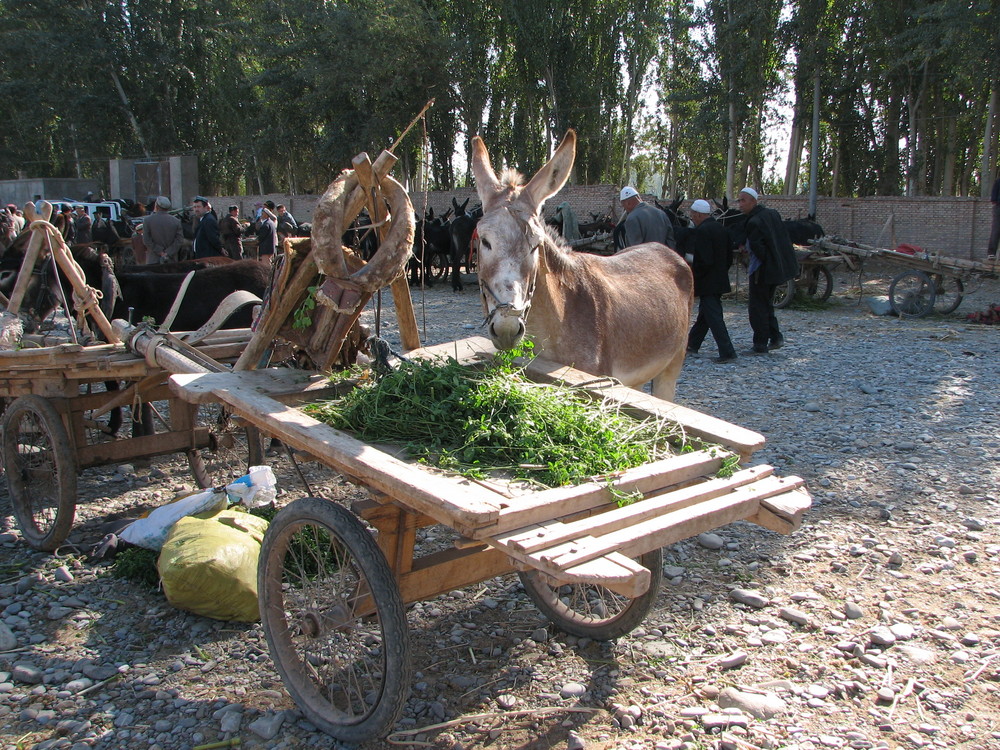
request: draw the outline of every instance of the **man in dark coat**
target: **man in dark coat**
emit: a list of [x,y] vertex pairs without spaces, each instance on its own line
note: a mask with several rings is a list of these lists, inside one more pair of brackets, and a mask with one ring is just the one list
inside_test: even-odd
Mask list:
[[92,220],[86,211],[86,207],[78,204],[73,207],[76,212],[74,217],[74,221],[76,236],[76,242],[79,244],[87,244],[93,242],[92,233]]
[[261,259],[269,259],[275,255],[277,251],[277,240],[276,217],[266,206],[262,211],[259,221],[258,220],[256,232],[258,243],[258,257]]
[[239,207],[231,204],[228,209],[228,214],[219,223],[220,234],[225,254],[235,260],[243,260],[242,227],[239,220]]
[[223,255],[218,220],[212,212],[211,204],[206,198],[198,196],[193,199],[192,209],[197,219],[195,235],[193,245],[193,258],[200,258]]
[[798,276],[799,268],[793,247],[781,216],[776,210],[767,208],[758,203],[758,193],[751,187],[742,188],[737,202],[741,212],[746,216],[746,241],[750,257],[748,272],[749,281],[748,304],[749,321],[753,332],[753,348],[747,354],[766,354],[771,350],[780,348],[785,343],[774,310],[773,301],[774,293],[778,285]]
[[695,293],[699,298],[699,309],[697,318],[689,333],[687,348],[688,353],[697,353],[707,333],[711,331],[718,348],[719,356],[712,361],[722,364],[735,361],[737,356],[724,320],[721,296],[731,290],[729,270],[732,260],[732,254],[729,236],[724,227],[711,216],[711,207],[706,200],[697,200],[691,206],[690,215],[696,227],[685,235],[682,250],[692,267]]
[[61,211],[54,217],[52,222],[57,230],[61,233],[67,245],[75,244],[76,240],[76,235],[74,217],[72,213],[72,208],[70,204],[66,203],[61,205]]

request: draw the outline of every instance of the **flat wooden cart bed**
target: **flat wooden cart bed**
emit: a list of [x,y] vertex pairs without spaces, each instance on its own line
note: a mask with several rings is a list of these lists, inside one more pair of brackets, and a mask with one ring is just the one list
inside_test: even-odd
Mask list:
[[[635,628],[653,603],[662,574],[661,547],[734,521],[745,520],[784,534],[798,527],[811,500],[799,477],[777,478],[769,465],[744,468],[725,478],[717,476],[726,458],[735,454],[745,460],[765,443],[758,433],[537,358],[526,367],[527,376],[540,382],[563,381],[596,398],[616,400],[636,415],[662,414],[682,425],[687,435],[716,446],[681,454],[609,477],[557,489],[514,489],[508,484],[474,481],[404,460],[311,418],[297,406],[328,395],[333,386],[317,373],[279,369],[171,376],[173,393],[196,404],[221,403],[246,422],[304,452],[370,490],[371,499],[349,510],[329,500],[308,497],[290,503],[274,519],[263,544],[258,582],[262,617],[273,657],[290,693],[314,723],[344,741],[361,741],[387,732],[402,712],[410,680],[404,605],[516,570],[537,606],[557,625],[574,634],[601,639],[614,638]],[[494,354],[488,339],[474,338],[409,352],[407,356],[451,356],[470,366]],[[451,549],[415,557],[416,529],[434,524],[445,525],[461,534]],[[620,507],[615,498],[617,492],[641,492],[641,501]],[[377,530],[375,540],[358,516]]]

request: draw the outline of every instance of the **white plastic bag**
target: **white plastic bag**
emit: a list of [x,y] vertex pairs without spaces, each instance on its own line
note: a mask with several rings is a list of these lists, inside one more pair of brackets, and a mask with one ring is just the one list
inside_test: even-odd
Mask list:
[[169,531],[176,522],[183,517],[209,511],[219,511],[229,506],[226,492],[209,489],[182,497],[166,505],[157,508],[144,518],[138,519],[122,530],[118,537],[129,543],[156,551],[161,549]]
[[249,509],[269,504],[276,499],[276,479],[272,470],[269,466],[251,466],[249,473],[225,487],[229,500],[234,504],[240,503]]

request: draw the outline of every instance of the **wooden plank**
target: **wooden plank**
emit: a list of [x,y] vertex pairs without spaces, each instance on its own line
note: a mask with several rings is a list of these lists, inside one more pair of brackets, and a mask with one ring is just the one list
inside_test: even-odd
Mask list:
[[326,465],[344,472],[453,528],[467,534],[495,522],[499,513],[498,494],[476,484],[459,478],[434,474],[390,456],[376,448],[240,383],[235,377],[226,380],[221,373],[215,375],[208,389],[198,382],[205,375],[175,375],[170,378],[171,387],[180,397],[190,400],[201,398],[207,390],[216,400],[229,406],[238,415],[290,445],[313,455]]
[[719,451],[704,450],[679,455],[624,471],[620,476],[608,482],[600,480],[546,490],[529,492],[501,502],[501,510],[496,525],[481,531],[483,535],[494,536],[516,530],[532,524],[614,504],[615,498],[612,490],[628,493],[636,491],[649,495],[670,485],[675,485],[717,472],[722,464],[723,457]]
[[688,435],[712,443],[717,443],[739,454],[744,460],[764,445],[765,441],[763,435],[685,407],[653,397],[638,390],[619,385],[611,385],[608,379],[600,378],[537,356],[526,365],[525,372],[538,382],[559,382],[579,388],[595,399],[609,399],[619,403],[633,414],[662,417],[678,423]]
[[774,469],[766,464],[734,473],[732,477],[712,479],[659,496],[572,522],[541,524],[495,537],[504,547],[511,546],[521,551],[529,553],[584,536],[599,537],[667,513],[682,509],[703,501],[716,498],[771,475]]
[[776,532],[785,534],[791,533],[801,526],[803,515],[811,505],[811,498],[805,490],[796,492],[791,492],[775,497],[762,500],[761,505],[756,514],[745,519],[750,522]]
[[209,445],[209,432],[207,428],[197,428],[193,431],[169,432],[123,439],[92,445],[78,445],[76,452],[79,468],[117,463],[131,459],[169,454]]
[[730,523],[756,515],[762,497],[771,497],[801,485],[801,480],[796,477],[788,479],[769,477],[754,484],[714,499],[662,515],[601,537],[593,542],[581,543],[573,541],[534,554],[563,568],[568,568],[617,550],[629,556],[637,556],[656,547],[662,547]]
[[509,556],[498,549],[480,547],[472,549],[449,549],[414,560],[413,569],[396,578],[404,602],[409,603],[426,600],[431,597],[512,572],[516,568]]

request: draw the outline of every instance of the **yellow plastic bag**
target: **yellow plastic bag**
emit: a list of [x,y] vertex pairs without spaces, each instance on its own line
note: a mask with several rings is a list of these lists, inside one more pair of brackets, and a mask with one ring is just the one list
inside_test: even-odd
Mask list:
[[223,510],[216,513],[182,518],[174,524],[164,542],[158,561],[158,568],[166,598],[175,607],[218,620],[251,622],[259,619],[257,591],[257,568],[261,543],[268,524],[267,520],[236,510]]

